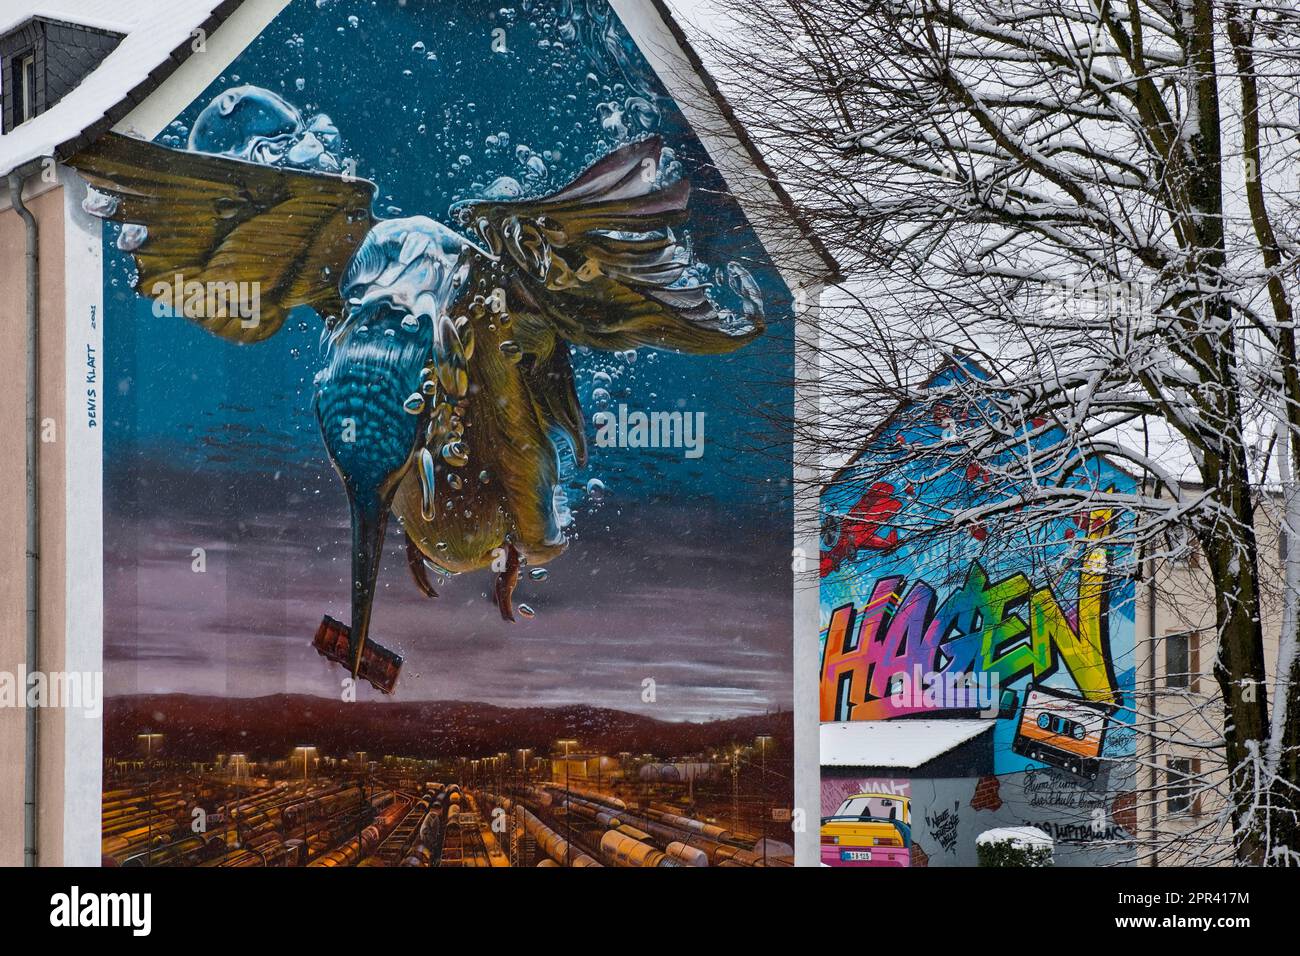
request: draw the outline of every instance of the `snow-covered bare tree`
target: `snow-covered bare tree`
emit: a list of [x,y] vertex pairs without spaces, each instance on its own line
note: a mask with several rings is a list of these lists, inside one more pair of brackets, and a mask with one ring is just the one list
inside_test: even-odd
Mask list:
[[[826,296],[817,324],[824,414],[812,423],[820,465],[872,447],[880,415],[904,399],[921,399],[954,414],[914,446],[877,449],[891,470],[907,455],[953,473],[981,468],[988,494],[917,518],[913,533],[966,535],[972,527],[1020,528],[1031,541],[1072,516],[1102,508],[1114,512],[1099,539],[1135,573],[1181,559],[1190,541],[1213,590],[1213,670],[1224,712],[1194,744],[1216,754],[1232,859],[1247,864],[1299,863],[1300,660],[1296,641],[1300,548],[1289,547],[1284,582],[1263,574],[1256,512],[1266,504],[1283,512],[1291,541],[1300,541],[1300,376],[1294,320],[1300,214],[1300,4],[1285,0],[724,0],[729,28],[708,44],[708,55],[742,119],[806,220],[838,256],[848,281]],[[1121,492],[1080,478],[1080,463],[1099,453],[1137,477],[1135,490]],[[1286,607],[1273,683],[1267,680],[1263,602],[1272,588]],[[989,373],[920,392],[927,371],[961,356],[975,359]],[[1145,709],[1139,692],[1134,724],[1172,739],[1168,715]]]

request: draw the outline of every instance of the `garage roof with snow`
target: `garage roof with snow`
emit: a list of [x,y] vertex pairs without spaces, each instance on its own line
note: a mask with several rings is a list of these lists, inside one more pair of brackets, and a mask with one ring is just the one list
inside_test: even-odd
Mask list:
[[995,721],[983,719],[900,719],[851,721],[821,724],[820,756],[822,766],[863,767],[902,769],[916,769],[992,730]]

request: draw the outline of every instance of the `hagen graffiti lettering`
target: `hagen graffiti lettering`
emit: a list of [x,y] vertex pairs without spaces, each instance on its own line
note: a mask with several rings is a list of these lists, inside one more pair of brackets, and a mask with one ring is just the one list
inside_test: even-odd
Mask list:
[[822,721],[882,719],[929,709],[911,696],[890,693],[899,675],[921,672],[989,673],[1003,688],[1025,676],[1040,680],[1064,669],[1085,699],[1096,702],[1113,702],[1117,696],[1107,623],[1107,561],[1105,549],[1096,546],[1085,554],[1079,573],[1075,607],[1069,609],[1050,585],[1035,587],[1022,572],[992,581],[979,561],[970,563],[962,586],[941,602],[935,588],[922,579],[910,583],[901,574],[878,577],[865,605],[843,604],[832,611],[823,651],[820,708]]

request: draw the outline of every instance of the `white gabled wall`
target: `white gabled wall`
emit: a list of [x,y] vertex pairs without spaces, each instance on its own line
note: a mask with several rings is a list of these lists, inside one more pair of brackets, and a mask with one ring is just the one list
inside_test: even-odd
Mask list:
[[[816,496],[800,494],[796,501],[792,551],[794,709],[795,719],[795,809],[804,813],[804,828],[794,834],[797,863],[816,865],[819,797],[817,690],[818,625]],[[733,135],[706,88],[654,6],[644,0],[611,0],[611,5],[705,147],[743,210],[773,201],[765,179],[753,164],[746,149]],[[246,0],[164,83],[115,127],[118,132],[153,139],[182,111],[286,8],[290,0]],[[760,239],[797,301],[796,367],[800,386],[796,391],[796,408],[808,414],[817,408],[812,344],[807,340],[821,291],[807,279],[826,272],[815,251],[798,237],[795,227],[776,235],[764,215],[749,217]],[[68,582],[69,608],[83,603],[75,624],[69,620],[69,661],[95,661],[95,669],[102,668],[102,517],[69,529],[69,555],[85,554],[89,535],[95,534],[95,569]],[[70,778],[65,813],[69,835],[67,862],[97,862],[99,850],[99,779],[102,760],[87,761],[92,721],[77,717],[85,723],[69,734],[68,747],[78,746],[77,787]],[[85,323],[89,291],[80,289],[69,297],[69,415],[81,411],[84,393],[73,394],[74,377],[84,367]],[[76,494],[94,496],[98,508],[102,495],[101,446],[87,442]],[[100,276],[99,263],[81,260],[75,270],[69,260],[69,275]],[[102,752],[102,721],[93,721],[96,755]],[[796,487],[811,487],[813,476],[796,470]],[[84,237],[80,224],[69,238],[69,249]],[[76,217],[83,216],[78,191]],[[93,601],[87,599],[86,589],[94,587]],[[101,381],[112,370],[100,368]],[[96,633],[93,648],[86,635]]]
[[117,124],[115,131],[151,139],[155,138],[171,121],[194,101],[202,92],[268,25],[289,4],[290,0],[246,0],[212,35],[202,38],[202,53],[197,50],[142,103]]
[[65,514],[66,569],[65,580],[65,670],[97,683],[98,713],[80,708],[65,708],[60,712],[64,721],[63,866],[96,866],[100,864],[102,760],[103,626],[103,500],[102,490],[105,383],[110,370],[103,367],[103,334],[102,223],[80,207],[87,187],[70,167],[59,167],[65,211],[64,253],[65,295]]
[[[59,167],[65,207],[65,394],[66,486],[65,671],[96,676],[103,691],[103,420],[105,391],[113,381],[113,369],[104,364],[102,323],[103,305],[102,221],[82,211],[87,186],[73,169]],[[290,0],[248,0],[211,35],[203,37],[203,51],[197,51],[116,127],[118,131],[152,139],[247,47]],[[54,711],[63,721],[63,865],[96,866],[101,859],[101,823],[103,724],[102,710],[92,717],[77,707]],[[87,382],[93,349],[95,382]],[[96,401],[93,426],[88,402]]]

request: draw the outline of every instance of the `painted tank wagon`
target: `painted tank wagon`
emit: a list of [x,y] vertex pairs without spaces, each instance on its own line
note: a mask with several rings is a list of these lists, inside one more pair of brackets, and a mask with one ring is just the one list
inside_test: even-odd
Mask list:
[[592,867],[601,866],[600,862],[579,848],[570,845],[569,841],[543,822],[529,810],[520,807],[519,812],[527,833],[534,838],[539,849],[558,864],[562,865],[566,864],[573,867]]
[[650,844],[629,835],[625,832],[611,830],[605,832],[600,841],[601,852],[605,859],[613,865],[621,867],[653,867],[676,866],[681,864]]
[[334,815],[347,808],[358,808],[367,802],[363,800],[362,790],[358,787],[347,787],[295,803],[285,808],[282,814],[285,826],[291,828],[302,825],[304,821],[318,820]]
[[654,820],[691,832],[697,833],[706,838],[722,843],[730,842],[734,839],[733,832],[722,827],[666,810],[652,807],[640,809],[642,814]]
[[219,836],[205,836],[196,834],[186,838],[154,848],[144,850],[122,860],[120,865],[124,867],[169,866],[195,866],[209,859],[217,858],[226,852],[226,845]]
[[680,842],[674,841],[667,844],[665,851],[668,856],[685,866],[703,867],[709,865],[709,857],[707,852],[699,846],[690,846]]

